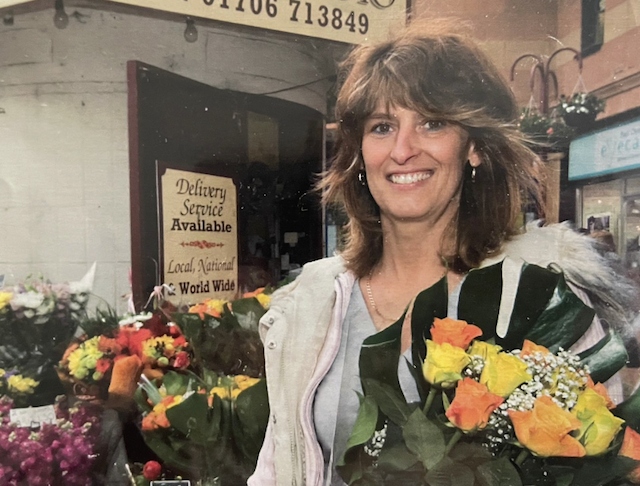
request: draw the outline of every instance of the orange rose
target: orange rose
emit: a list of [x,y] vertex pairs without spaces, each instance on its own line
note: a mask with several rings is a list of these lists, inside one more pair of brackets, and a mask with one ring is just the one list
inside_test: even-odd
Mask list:
[[458,383],[454,399],[445,414],[450,421],[458,428],[467,433],[482,429],[486,427],[490,415],[504,400],[500,397],[489,392],[486,386],[479,383],[468,377],[466,377]]
[[460,320],[455,320],[447,317],[443,319],[435,318],[431,331],[431,336],[433,341],[438,344],[442,344],[447,343],[466,350],[473,339],[482,335],[482,330],[478,327],[474,325],[469,325],[466,321]]
[[522,445],[536,455],[544,457],[585,457],[585,449],[580,442],[570,435],[572,431],[580,428],[581,422],[572,415],[555,404],[549,396],[541,396],[536,400],[533,410],[525,411],[509,410],[508,414],[513,424],[517,439]]
[[531,341],[525,339],[523,343],[522,349],[520,355],[522,357],[528,356],[536,353],[537,352],[543,354],[541,355],[546,355],[551,354],[549,350],[545,346],[538,345]]
[[[640,434],[628,426],[625,430],[623,442],[619,454],[626,457],[640,461]],[[640,466],[637,466],[632,472],[628,474],[627,478],[634,484],[640,484]]]

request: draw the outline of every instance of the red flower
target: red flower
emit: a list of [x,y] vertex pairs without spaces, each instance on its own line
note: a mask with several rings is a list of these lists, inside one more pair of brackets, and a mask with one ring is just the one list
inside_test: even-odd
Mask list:
[[189,356],[187,352],[183,351],[180,352],[176,354],[175,359],[173,365],[176,368],[185,368],[189,366],[190,362]]
[[151,461],[146,462],[143,468],[143,474],[144,478],[150,481],[155,480],[159,478],[162,470],[162,466],[156,461],[151,460]]
[[111,368],[111,360],[104,358],[102,358],[97,361],[96,366],[96,371],[97,371],[104,374],[105,373]]
[[142,357],[142,342],[154,336],[149,329],[142,328],[138,330],[133,326],[121,327],[116,339],[119,345],[124,349],[128,349],[131,354],[135,354]]

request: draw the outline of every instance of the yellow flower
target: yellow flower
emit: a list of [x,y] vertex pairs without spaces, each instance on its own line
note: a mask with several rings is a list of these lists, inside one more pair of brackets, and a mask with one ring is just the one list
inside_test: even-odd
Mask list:
[[31,378],[25,377],[21,375],[11,375],[7,380],[7,384],[10,391],[25,394],[31,394],[38,385],[40,383]]
[[587,455],[598,455],[606,452],[614,438],[620,430],[624,421],[611,413],[607,407],[607,403],[606,399],[591,388],[587,388],[580,395],[575,406],[572,410],[572,414],[582,423],[577,438],[584,446]]
[[423,364],[422,370],[424,377],[428,383],[443,388],[453,388],[462,377],[461,372],[470,362],[470,358],[463,349],[452,345],[448,343],[437,344],[430,340],[426,340],[427,352],[426,360]]
[[215,395],[222,399],[230,399],[232,396],[230,387],[222,386],[215,386],[217,387],[213,387],[210,391],[211,396]]
[[527,371],[527,364],[525,363],[516,356],[505,353],[499,353],[487,357],[480,379],[480,383],[485,384],[490,392],[505,398],[509,396],[518,386],[532,378]]
[[0,291],[0,310],[1,310],[7,306],[11,300],[12,296],[13,298],[13,293],[4,291]]
[[271,297],[272,296],[262,293],[258,293],[255,297],[264,309],[268,309],[270,305]]
[[220,299],[209,299],[209,300],[191,307],[189,310],[189,313],[196,313],[200,315],[201,319],[204,319],[204,315],[207,314],[217,318],[222,316],[221,314],[225,307],[228,301]]
[[69,354],[68,359],[68,367],[70,375],[79,379],[84,379],[87,375],[89,371],[95,369],[97,362],[104,354],[98,348],[99,337],[94,337],[84,342]]
[[467,351],[467,353],[472,356],[480,356],[485,362],[489,356],[495,356],[502,350],[501,346],[489,343],[485,341],[479,341],[475,340]]
[[234,387],[231,392],[231,397],[235,400],[241,392],[251,387],[260,382],[260,378],[254,378],[244,375],[235,375],[234,378]]

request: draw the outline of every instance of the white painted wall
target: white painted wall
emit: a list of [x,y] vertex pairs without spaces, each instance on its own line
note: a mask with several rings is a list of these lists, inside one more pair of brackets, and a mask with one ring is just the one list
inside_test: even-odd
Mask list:
[[[333,67],[322,42],[214,23],[198,24],[199,40],[191,45],[183,39],[184,21],[178,16],[158,15],[134,8],[117,6],[112,12],[83,6],[66,7],[71,19],[66,30],[57,30],[53,24],[53,9],[35,6],[32,12],[16,14],[13,26],[0,25],[0,275],[5,274],[7,283],[14,283],[30,275],[41,275],[53,281],[78,280],[95,260],[97,271],[94,292],[120,310],[124,309],[123,295],[129,292],[130,244],[126,61],[136,59],[217,87],[253,93],[264,93],[300,84],[329,75]],[[276,95],[284,99],[305,104],[321,112],[325,111],[328,83],[324,82]]]

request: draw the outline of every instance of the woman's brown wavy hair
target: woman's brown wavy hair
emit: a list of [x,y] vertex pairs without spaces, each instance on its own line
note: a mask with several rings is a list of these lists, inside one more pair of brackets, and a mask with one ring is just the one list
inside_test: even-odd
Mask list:
[[462,272],[478,266],[487,256],[500,250],[502,243],[520,231],[517,224],[524,202],[532,200],[541,207],[539,159],[527,146],[516,126],[518,109],[511,90],[494,65],[468,36],[458,32],[459,21],[441,20],[414,23],[388,41],[356,47],[341,64],[339,78],[341,85],[336,102],[336,119],[338,124],[334,159],[318,183],[325,204],[341,204],[348,215],[347,235],[342,254],[351,270],[360,277],[369,273],[382,256],[383,244],[378,208],[367,187],[358,182],[358,172],[362,170],[361,147],[364,123],[380,101],[419,112],[425,116],[458,124],[467,131],[482,161],[472,182],[470,165],[466,164],[459,210],[446,235],[448,241],[454,241],[453,250],[443,255],[451,269]]

